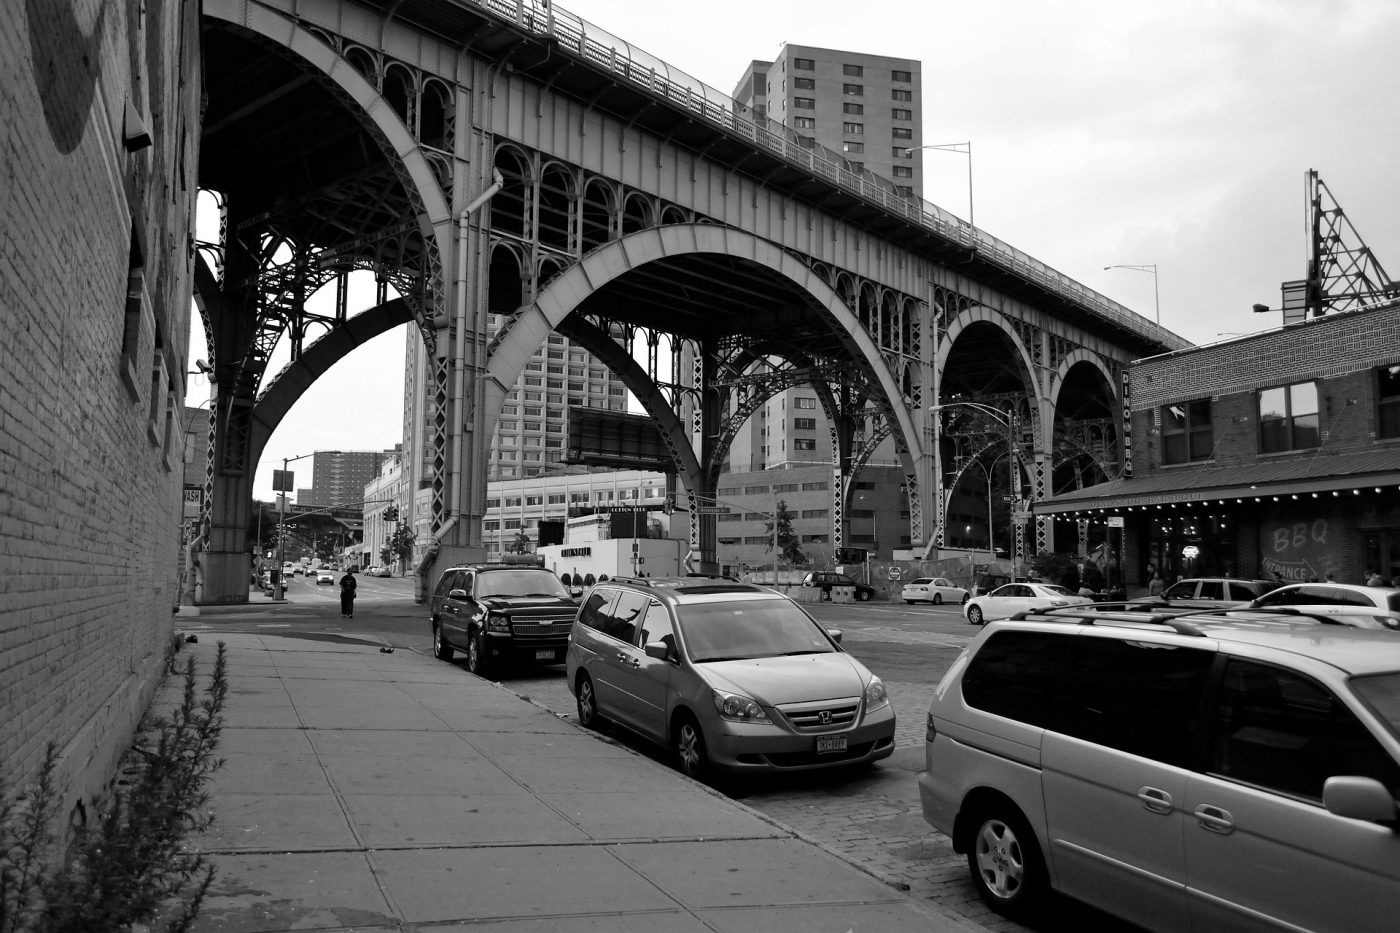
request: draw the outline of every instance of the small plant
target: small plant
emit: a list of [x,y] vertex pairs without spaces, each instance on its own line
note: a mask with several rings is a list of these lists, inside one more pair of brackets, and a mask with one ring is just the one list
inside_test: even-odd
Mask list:
[[189,930],[213,879],[214,867],[189,846],[190,836],[210,826],[206,781],[224,762],[215,756],[223,723],[222,713],[228,690],[225,646],[220,642],[212,674],[200,698],[194,658],[185,664],[182,701],[171,715],[146,722],[119,773],[113,790],[98,802],[95,821],[80,820],[60,855],[54,828],[61,798],[54,781],[58,758],[56,746],[50,743],[35,786],[12,800],[0,786],[0,933],[87,933],[128,930],[139,922],[172,932]]

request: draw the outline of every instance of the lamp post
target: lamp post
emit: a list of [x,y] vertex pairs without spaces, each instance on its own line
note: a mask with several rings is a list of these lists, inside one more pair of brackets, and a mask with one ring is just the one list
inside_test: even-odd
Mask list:
[[975,226],[973,199],[972,150],[972,142],[965,142],[923,145],[914,147],[904,147],[905,153],[910,155],[914,152],[920,150],[934,150],[952,152],[967,155],[968,173],[969,226]]
[[[1020,506],[1019,477],[1016,461],[1016,417],[1014,411],[1004,411],[981,403],[966,401],[955,401],[932,406],[929,410],[931,414],[954,407],[967,407],[981,412],[999,423],[1006,431],[1009,478],[1009,490],[1015,505]],[[991,543],[991,491],[990,468],[988,468],[989,550],[994,560],[994,547]],[[1014,567],[1016,559],[1015,536],[1015,521],[1011,525],[1011,534],[1009,555]]]
[[995,560],[993,532],[993,477],[997,463],[1001,458],[1009,455],[1012,451],[1008,450],[997,455],[992,461],[990,465],[984,464],[979,460],[973,460],[984,472],[987,489],[988,539],[989,563]]
[[1158,268],[1156,264],[1117,264],[1103,267],[1105,271],[1113,269],[1125,269],[1149,273],[1153,276],[1154,283],[1154,310],[1156,323],[1160,326],[1160,306],[1158,284]]
[[[875,510],[872,506],[871,513],[871,547],[865,550],[865,559],[866,583],[871,584],[871,553],[875,548],[877,544],[876,523],[876,515]],[[867,501],[865,493],[858,493],[857,501],[864,503]]]
[[[287,469],[289,463],[315,455],[312,453],[289,458],[283,457],[283,467],[281,473],[282,496],[279,502],[279,518],[278,551],[276,561],[277,585],[274,589],[273,600],[280,600],[284,598],[285,590],[285,544],[286,530],[285,519],[287,494],[291,491],[291,481]],[[274,492],[278,484],[274,481]]]

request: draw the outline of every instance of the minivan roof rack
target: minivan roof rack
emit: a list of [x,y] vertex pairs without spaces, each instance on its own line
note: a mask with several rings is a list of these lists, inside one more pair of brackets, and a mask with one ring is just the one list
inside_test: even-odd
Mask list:
[[1020,620],[1049,617],[1064,621],[1072,621],[1082,625],[1153,626],[1168,628],[1185,635],[1203,637],[1204,633],[1199,627],[1177,618],[1182,615],[1193,614],[1192,610],[1184,608],[1166,611],[1101,611],[1083,606],[1066,606],[1024,611],[1012,616],[1012,620]]

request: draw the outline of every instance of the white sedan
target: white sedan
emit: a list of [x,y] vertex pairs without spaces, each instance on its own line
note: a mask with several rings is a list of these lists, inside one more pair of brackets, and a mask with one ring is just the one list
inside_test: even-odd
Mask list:
[[334,571],[328,568],[321,568],[316,573],[316,585],[334,585],[336,581]]
[[964,605],[964,615],[971,624],[980,625],[987,621],[1008,618],[1019,612],[1074,605],[1093,604],[1093,599],[1077,596],[1062,586],[1042,583],[1008,583],[985,595],[974,597]]
[[920,602],[928,602],[937,605],[947,602],[960,604],[969,600],[969,591],[954,584],[946,578],[933,578],[921,577],[906,583],[901,590],[900,598],[910,605]]

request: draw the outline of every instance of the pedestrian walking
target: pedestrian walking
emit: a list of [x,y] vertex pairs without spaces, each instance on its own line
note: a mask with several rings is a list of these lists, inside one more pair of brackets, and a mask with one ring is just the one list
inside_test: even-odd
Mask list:
[[1154,572],[1148,588],[1148,594],[1151,596],[1159,596],[1163,593],[1165,586],[1160,574]]
[[343,617],[353,618],[353,608],[356,592],[357,582],[354,576],[353,570],[349,570],[340,580],[341,598],[341,608]]

